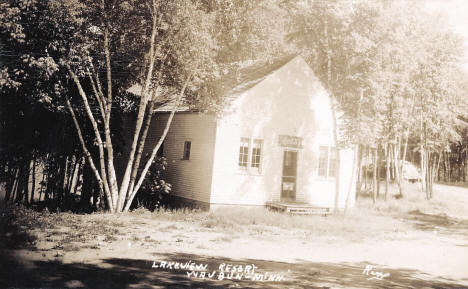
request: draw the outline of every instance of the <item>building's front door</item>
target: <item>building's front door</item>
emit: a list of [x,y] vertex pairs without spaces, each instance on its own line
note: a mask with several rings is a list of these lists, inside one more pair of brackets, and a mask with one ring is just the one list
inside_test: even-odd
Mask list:
[[297,151],[285,150],[283,156],[283,169],[282,176],[281,197],[281,201],[287,201],[292,202],[296,200],[296,189],[297,167]]

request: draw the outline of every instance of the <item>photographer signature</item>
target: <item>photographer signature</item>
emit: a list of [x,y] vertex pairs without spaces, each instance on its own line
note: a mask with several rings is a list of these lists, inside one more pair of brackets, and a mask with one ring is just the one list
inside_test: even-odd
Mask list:
[[386,273],[375,271],[373,270],[373,266],[371,265],[366,265],[366,267],[364,269],[362,274],[363,274],[367,276],[372,276],[367,280],[383,280],[383,278],[390,276],[390,273]]

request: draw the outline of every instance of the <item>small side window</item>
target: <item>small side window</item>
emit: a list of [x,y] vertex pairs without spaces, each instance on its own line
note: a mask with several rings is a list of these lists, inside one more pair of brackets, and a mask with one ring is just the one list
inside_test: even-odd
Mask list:
[[238,163],[239,167],[243,168],[247,168],[248,164],[249,150],[249,146],[250,140],[247,138],[241,138],[240,143],[239,156]]
[[322,177],[327,177],[328,163],[328,147],[324,146],[320,146],[319,152],[318,171],[318,175]]
[[318,176],[328,178],[332,178],[336,177],[337,172],[336,169],[336,151],[335,147],[325,146],[320,146],[319,150],[318,169]]
[[183,158],[181,159],[185,160],[189,160],[190,159],[191,145],[191,141],[185,141],[184,146]]

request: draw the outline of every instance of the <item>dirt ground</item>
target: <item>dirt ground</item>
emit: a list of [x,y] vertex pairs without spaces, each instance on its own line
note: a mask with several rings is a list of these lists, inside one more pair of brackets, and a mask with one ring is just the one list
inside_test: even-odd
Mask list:
[[27,212],[21,216],[25,218],[30,214],[30,221],[6,228],[1,253],[0,288],[468,288],[468,189],[460,187],[437,185],[434,199],[429,205],[418,202],[413,208],[414,198],[407,196],[411,203],[397,210],[394,206],[401,204],[393,200],[384,206],[370,210],[369,200],[360,200],[357,206],[346,217],[318,216],[292,217],[281,226],[272,225],[255,214],[267,214],[267,218],[290,218],[261,211],[244,211],[248,216],[234,214],[224,218],[225,212],[199,213],[157,214],[143,211],[119,215],[102,214],[76,215],[66,213],[43,216]]

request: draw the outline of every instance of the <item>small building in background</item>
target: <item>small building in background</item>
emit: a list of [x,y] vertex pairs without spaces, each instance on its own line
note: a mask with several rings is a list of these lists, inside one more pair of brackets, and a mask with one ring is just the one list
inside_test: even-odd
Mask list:
[[[335,167],[335,145],[333,135],[333,122],[329,96],[306,62],[299,56],[283,58],[272,64],[248,67],[224,80],[225,96],[231,100],[222,113],[198,112],[180,108],[176,113],[160,153],[168,159],[164,179],[172,185],[171,195],[183,202],[190,202],[202,207],[211,207],[225,205],[251,205],[262,206],[271,202],[305,204],[320,208],[334,208],[336,176],[340,176],[338,207],[343,209],[348,195],[348,207],[355,205],[355,183],[352,179],[353,153],[351,149],[340,150],[340,170]],[[153,118],[147,140],[147,146],[154,146],[162,134],[172,107],[168,105],[158,109]]]

